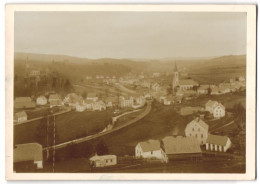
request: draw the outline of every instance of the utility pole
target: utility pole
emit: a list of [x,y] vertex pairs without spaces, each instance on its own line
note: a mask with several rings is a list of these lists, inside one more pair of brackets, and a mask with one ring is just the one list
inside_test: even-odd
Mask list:
[[47,147],[47,151],[46,149],[47,153],[47,161],[49,158],[49,147],[48,149],[49,145],[49,115],[47,115],[47,124],[46,133],[47,137],[46,135],[47,142],[46,140]]
[[53,115],[53,174],[55,170],[55,115]]

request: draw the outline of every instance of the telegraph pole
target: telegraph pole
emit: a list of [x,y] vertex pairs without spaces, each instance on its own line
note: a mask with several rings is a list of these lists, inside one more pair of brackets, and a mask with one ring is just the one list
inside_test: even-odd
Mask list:
[[55,170],[55,115],[53,115],[53,174]]

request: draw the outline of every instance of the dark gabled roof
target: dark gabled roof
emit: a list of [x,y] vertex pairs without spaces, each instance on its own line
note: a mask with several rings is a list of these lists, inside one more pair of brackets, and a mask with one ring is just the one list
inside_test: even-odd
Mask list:
[[201,153],[201,150],[200,145],[198,141],[195,137],[179,137],[167,136],[162,140],[164,148],[165,153],[168,154],[176,154],[193,153]]
[[218,145],[225,146],[229,138],[227,136],[223,136],[208,134],[208,137],[206,142],[209,144],[213,144]]
[[43,158],[42,153],[42,146],[40,144],[36,143],[29,143],[25,144],[21,144],[15,145],[13,156],[13,160],[15,164],[17,162],[30,161],[42,161]]
[[149,141],[141,142],[139,143],[141,148],[142,148],[143,153],[144,152],[147,152],[152,151],[159,150],[161,149],[160,145],[160,141],[158,140],[147,140]]
[[16,97],[15,100],[15,102],[31,102],[32,101],[31,97]]

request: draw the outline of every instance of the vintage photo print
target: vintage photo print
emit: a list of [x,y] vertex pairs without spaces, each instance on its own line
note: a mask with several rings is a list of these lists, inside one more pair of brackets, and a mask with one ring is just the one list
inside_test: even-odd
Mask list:
[[255,180],[255,132],[256,52],[256,7],[251,5],[97,5],[6,5],[6,173],[6,179],[11,180],[229,180]]

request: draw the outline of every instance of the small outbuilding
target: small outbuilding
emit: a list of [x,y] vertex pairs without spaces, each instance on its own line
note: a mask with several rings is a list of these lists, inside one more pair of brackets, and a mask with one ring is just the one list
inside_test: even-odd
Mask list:
[[15,113],[14,120],[16,122],[20,123],[26,121],[27,121],[27,113],[24,111],[19,112]]
[[117,156],[115,155],[104,155],[100,156],[98,155],[94,155],[94,156],[90,158],[90,165],[93,167],[105,167],[115,165],[117,164]]

